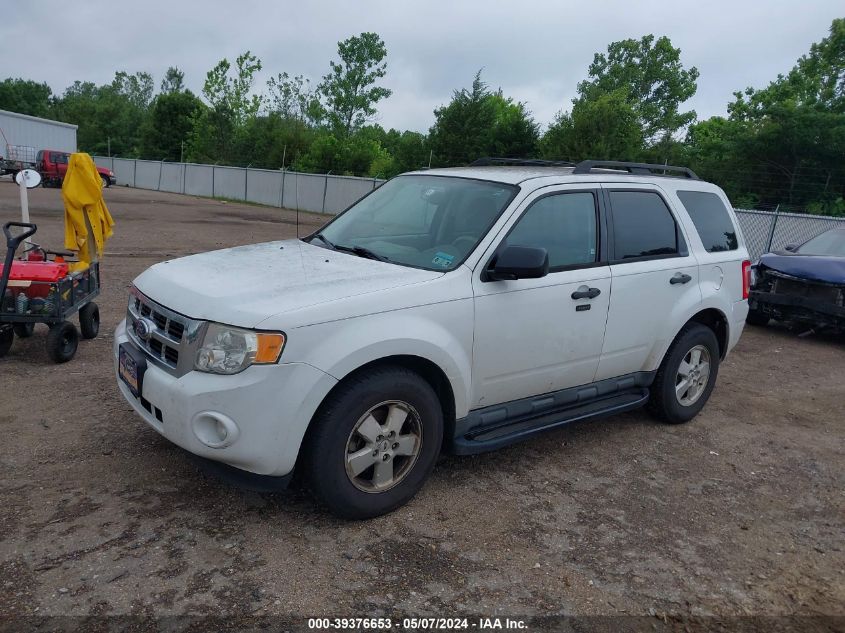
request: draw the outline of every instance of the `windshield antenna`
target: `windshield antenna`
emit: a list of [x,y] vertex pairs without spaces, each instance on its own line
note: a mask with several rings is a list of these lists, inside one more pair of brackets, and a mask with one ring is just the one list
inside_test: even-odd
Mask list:
[[296,236],[298,240],[300,238],[299,225],[299,212],[298,189],[298,182],[299,178],[298,176],[298,172],[295,172],[295,186],[296,220]]

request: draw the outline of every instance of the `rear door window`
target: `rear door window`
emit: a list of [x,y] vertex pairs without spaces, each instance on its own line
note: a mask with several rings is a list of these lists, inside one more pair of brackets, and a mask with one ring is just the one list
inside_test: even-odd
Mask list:
[[715,194],[710,192],[688,191],[678,190],[677,194],[692,220],[707,252],[717,252],[738,250],[738,241],[736,231],[728,211],[720,198]]
[[613,228],[614,260],[621,261],[678,256],[685,248],[676,223],[669,209],[660,195],[653,191],[609,190],[612,210]]

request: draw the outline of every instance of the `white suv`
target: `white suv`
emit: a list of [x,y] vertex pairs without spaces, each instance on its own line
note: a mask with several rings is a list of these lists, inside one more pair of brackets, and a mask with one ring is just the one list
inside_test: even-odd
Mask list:
[[688,421],[700,411],[712,393],[720,362],[739,339],[748,309],[748,257],[736,219],[723,191],[685,168],[588,160],[573,166],[488,159],[470,167],[413,172],[390,180],[305,239],[265,243],[205,253],[157,264],[135,279],[125,320],[116,328],[114,352],[119,389],[138,414],[159,433],[190,452],[273,482],[286,483],[296,470],[317,497],[337,515],[360,518],[383,514],[407,502],[422,487],[441,451],[468,454],[491,450],[567,423],[647,406],[669,424]]

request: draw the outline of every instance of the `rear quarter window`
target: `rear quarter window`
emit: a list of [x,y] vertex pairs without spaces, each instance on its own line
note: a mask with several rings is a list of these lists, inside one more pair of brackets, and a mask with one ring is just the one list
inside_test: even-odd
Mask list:
[[720,198],[715,193],[694,191],[684,191],[678,190],[677,194],[692,220],[700,237],[706,251],[711,253],[738,250],[738,241],[736,231],[728,211]]

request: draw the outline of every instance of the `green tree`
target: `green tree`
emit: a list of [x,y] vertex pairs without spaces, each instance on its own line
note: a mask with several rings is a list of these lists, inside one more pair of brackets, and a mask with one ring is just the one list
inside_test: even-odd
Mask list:
[[144,72],[135,73],[130,75],[124,71],[117,71],[111,85],[115,93],[125,98],[137,110],[142,111],[149,107],[153,97],[154,89],[154,84],[152,76],[148,73]]
[[427,166],[430,157],[428,140],[426,136],[420,133],[412,131],[405,131],[400,133],[396,130],[389,131],[398,135],[396,141],[387,148],[393,158],[392,170],[386,170],[382,177],[391,177],[399,173],[420,169]]
[[8,78],[0,82],[0,109],[33,116],[50,118],[50,111],[52,92],[51,88],[45,83],[40,83],[29,80]]
[[355,129],[360,127],[375,114],[377,103],[392,94],[391,90],[377,85],[377,81],[385,76],[387,67],[385,60],[387,53],[386,45],[376,33],[365,32],[338,43],[339,62],[331,61],[329,73],[323,77],[318,91],[325,97],[326,119],[336,135],[348,135]]
[[523,105],[503,96],[501,90],[492,93],[482,80],[480,70],[474,78],[471,88],[456,90],[450,103],[434,111],[436,121],[429,132],[429,140],[436,164],[444,166],[465,165],[483,156],[525,157],[533,154],[538,138],[538,127]]
[[182,92],[185,90],[184,81],[184,73],[177,67],[170,66],[167,70],[161,83],[160,90],[161,94],[169,94]]
[[109,151],[114,155],[129,157],[138,157],[141,129],[144,123],[152,90],[152,79],[146,72],[133,75],[118,71],[110,84],[98,86],[91,82],[76,81],[54,102],[53,114],[56,119],[78,124],[77,144],[81,150],[97,154],[104,154]]
[[705,176],[724,184],[729,193],[765,206],[792,205],[799,208],[838,209],[837,201],[845,191],[845,102],[845,19],[835,19],[831,25],[828,37],[811,46],[809,53],[801,57],[788,74],[779,76],[764,89],[751,88],[735,93],[735,99],[728,107],[729,119],[714,119],[691,128],[688,143],[695,168]]
[[216,66],[207,73],[203,89],[203,95],[213,109],[226,113],[231,119],[235,126],[241,125],[249,119],[257,114],[262,104],[262,99],[260,95],[252,94],[252,87],[254,83],[255,74],[262,69],[262,62],[256,57],[247,51],[236,58],[234,75],[230,74],[232,64],[226,59],[220,60]]
[[191,91],[177,91],[175,92],[163,92],[154,99],[149,115],[141,132],[140,155],[145,158],[174,161],[180,160],[183,156],[184,143],[188,140],[195,120],[206,107]]
[[620,90],[600,95],[591,100],[576,101],[570,113],[559,113],[540,141],[540,151],[543,158],[576,161],[587,159],[614,160],[638,160],[643,150],[644,133],[637,114],[628,102],[624,91]]
[[290,166],[294,158],[307,152],[316,133],[314,129],[296,118],[285,118],[274,112],[251,119],[236,134],[231,161],[238,164],[271,169],[277,169]]
[[533,155],[539,139],[539,127],[523,103],[514,101],[510,98],[504,98],[501,89],[489,97],[494,115],[493,123],[490,133],[490,139],[489,154],[493,156],[514,157],[527,157]]
[[669,139],[681,129],[695,120],[695,111],[680,112],[680,105],[696,94],[699,72],[694,66],[686,70],[680,60],[680,49],[673,47],[669,38],[664,36],[656,39],[654,35],[647,35],[638,40],[628,39],[611,43],[605,53],[596,53],[588,72],[590,78],[578,84],[579,101],[592,101],[605,94],[624,91],[626,99],[638,116],[644,132],[645,140],[651,144]]
[[383,170],[391,157],[377,141],[362,134],[336,136],[332,131],[325,131],[316,136],[305,154],[298,159],[294,166],[297,171],[362,176],[372,176],[377,175],[371,169]]
[[202,93],[210,107],[200,110],[195,116],[189,144],[189,156],[191,160],[217,163],[231,161],[235,151],[236,136],[243,127],[257,116],[262,104],[262,96],[252,93],[255,75],[262,68],[261,61],[248,51],[236,58],[234,74],[230,62],[226,59],[221,60],[207,74]]
[[294,119],[311,124],[318,123],[322,115],[322,109],[317,92],[311,86],[310,80],[301,75],[291,77],[285,71],[267,81],[268,93],[267,102],[268,110],[278,114],[283,118]]

